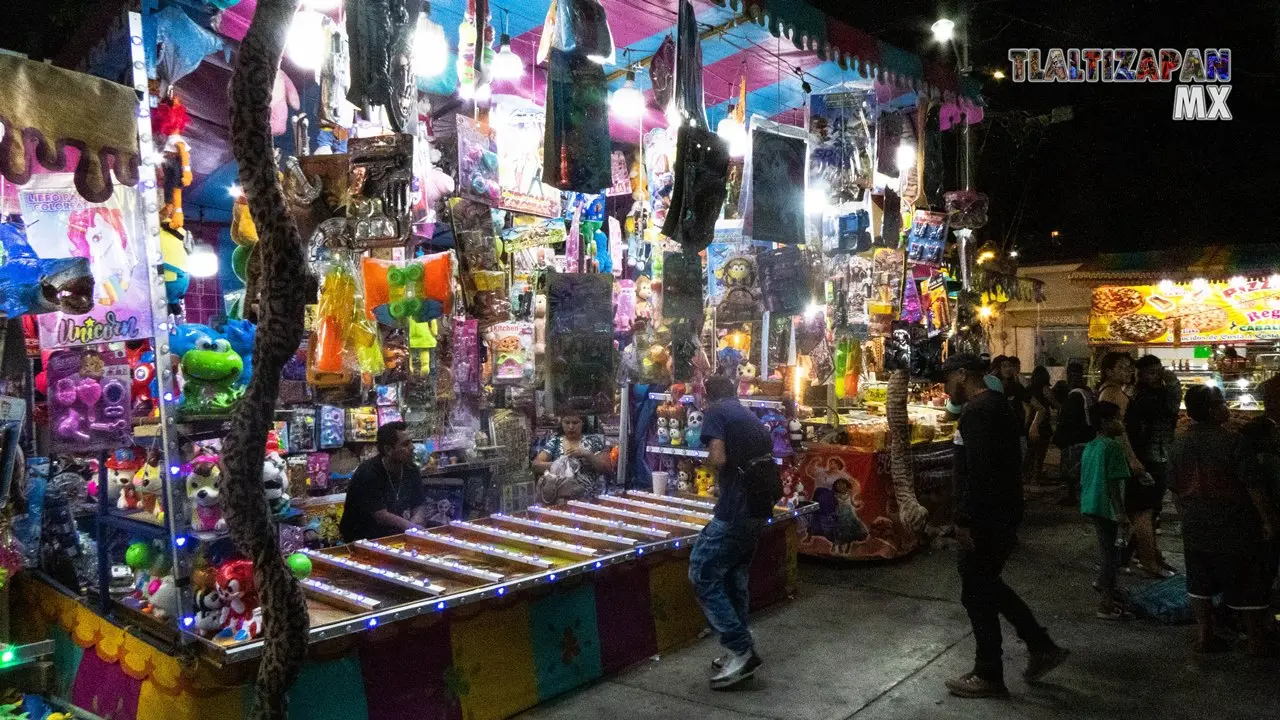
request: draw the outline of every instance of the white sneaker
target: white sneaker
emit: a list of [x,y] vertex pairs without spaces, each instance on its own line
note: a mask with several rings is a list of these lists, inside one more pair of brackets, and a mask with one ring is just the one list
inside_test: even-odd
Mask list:
[[752,649],[744,653],[732,655],[717,674],[710,679],[710,687],[714,690],[725,690],[733,688],[752,677],[762,662]]

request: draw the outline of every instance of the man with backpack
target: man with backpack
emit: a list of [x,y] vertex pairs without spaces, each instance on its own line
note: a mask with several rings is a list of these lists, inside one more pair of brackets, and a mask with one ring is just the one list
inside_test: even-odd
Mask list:
[[1063,500],[1066,505],[1079,503],[1081,462],[1085,446],[1096,436],[1092,415],[1096,398],[1087,386],[1083,364],[1073,362],[1068,365],[1065,392],[1061,402],[1058,426],[1052,442],[1060,448],[1060,470],[1066,484],[1066,494]]
[[735,383],[723,375],[714,375],[705,382],[707,403],[702,426],[702,441],[708,448],[707,466],[718,475],[719,497],[712,520],[701,532],[690,557],[689,576],[706,617],[728,653],[712,663],[717,672],[709,681],[713,690],[731,689],[750,678],[761,664],[747,625],[749,602],[748,582],[752,557],[760,535],[782,493],[779,475],[773,460],[771,436],[758,417],[737,400]]

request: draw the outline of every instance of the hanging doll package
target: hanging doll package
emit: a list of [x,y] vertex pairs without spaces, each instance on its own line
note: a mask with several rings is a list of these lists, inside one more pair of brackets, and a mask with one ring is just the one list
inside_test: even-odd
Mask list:
[[50,355],[47,366],[50,424],[54,449],[78,452],[113,449],[132,445],[131,387],[132,373],[124,351],[107,351],[105,346],[95,346],[104,350],[90,349],[59,351]]

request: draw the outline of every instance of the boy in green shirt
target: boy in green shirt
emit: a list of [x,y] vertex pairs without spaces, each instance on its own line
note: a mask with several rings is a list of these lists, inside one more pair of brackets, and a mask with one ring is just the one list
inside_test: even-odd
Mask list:
[[1116,580],[1118,562],[1117,537],[1128,537],[1127,516],[1124,511],[1124,486],[1131,473],[1121,441],[1117,439],[1125,433],[1118,405],[1102,401],[1093,411],[1100,433],[1085,446],[1081,463],[1081,513],[1094,521],[1100,556],[1100,570],[1095,586],[1103,597],[1096,616],[1101,619],[1115,620],[1124,619],[1127,615],[1119,598]]

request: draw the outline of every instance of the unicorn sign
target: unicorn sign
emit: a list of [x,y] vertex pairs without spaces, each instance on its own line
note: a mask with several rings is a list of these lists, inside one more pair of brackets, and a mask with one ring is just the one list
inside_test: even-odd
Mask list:
[[1176,82],[1172,119],[1177,120],[1227,121],[1233,119],[1227,101],[1231,88],[1231,50],[1227,48],[1189,48],[1184,51],[1170,48],[1098,48],[1070,49],[1052,48],[1044,52],[1035,48],[1011,48],[1007,54],[1012,66],[1010,77],[1013,82],[1054,83],[1058,82],[1111,83]]

